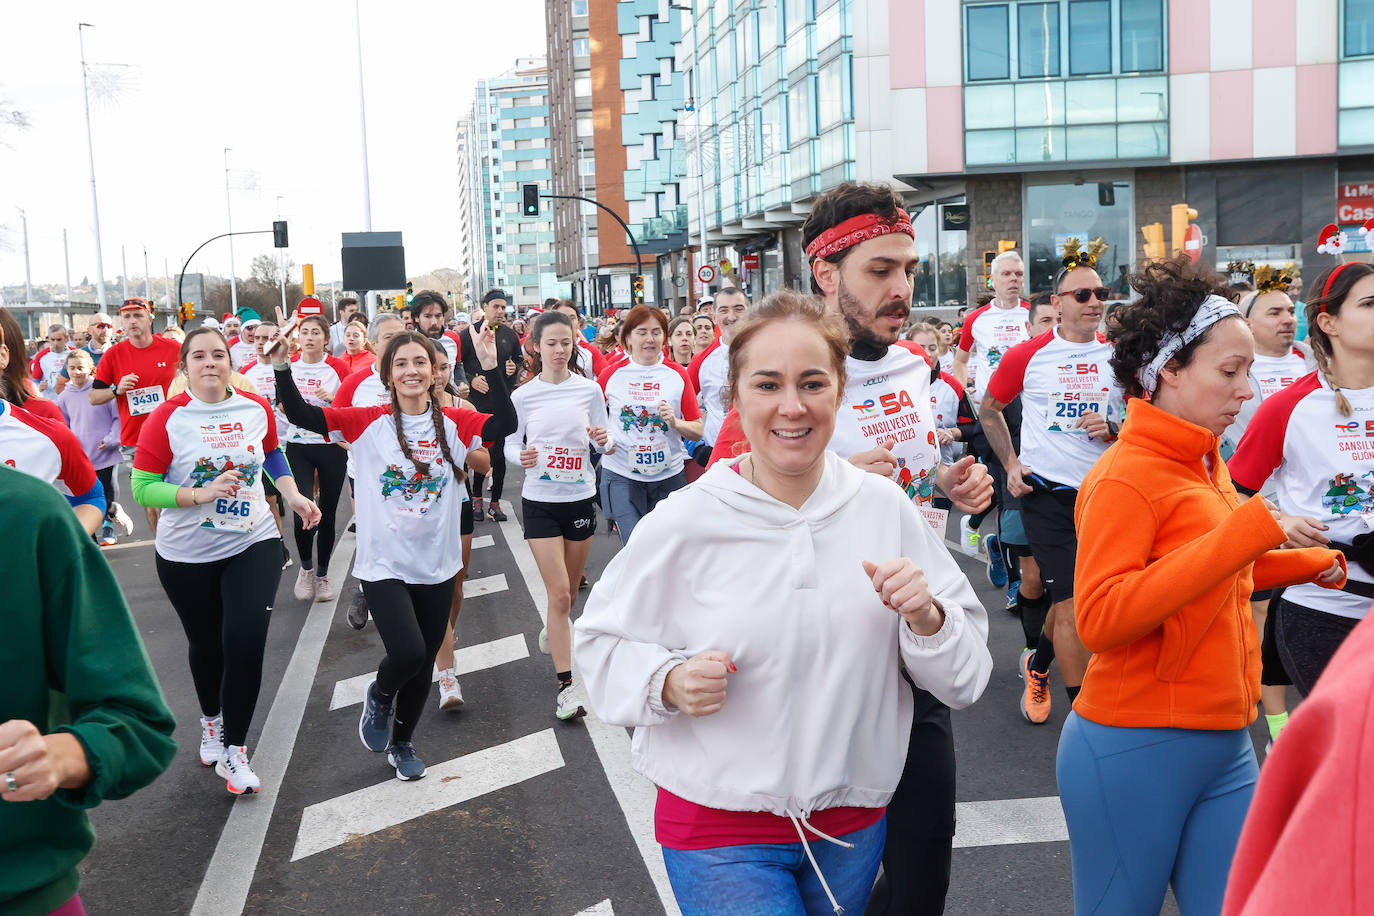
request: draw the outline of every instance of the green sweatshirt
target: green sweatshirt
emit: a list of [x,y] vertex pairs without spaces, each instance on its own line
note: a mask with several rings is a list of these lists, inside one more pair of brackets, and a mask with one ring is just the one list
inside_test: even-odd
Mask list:
[[28,720],[46,734],[60,730],[74,734],[83,746],[94,779],[80,790],[59,790],[45,801],[0,804],[0,912],[13,916],[49,913],[70,899],[78,887],[77,866],[96,838],[84,810],[105,800],[123,798],[151,782],[170,764],[176,747],[171,737],[175,727],[118,583],[99,551],[55,487],[29,475],[0,465],[0,553],[3,557],[0,658],[4,686],[0,693],[0,721]]

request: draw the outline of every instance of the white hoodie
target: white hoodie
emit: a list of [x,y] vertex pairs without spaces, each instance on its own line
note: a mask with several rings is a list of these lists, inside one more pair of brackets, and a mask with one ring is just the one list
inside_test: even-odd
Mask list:
[[[950,707],[963,708],[981,696],[993,667],[986,644],[988,621],[971,585],[900,488],[827,452],[821,483],[800,510],[773,499],[722,461],[691,486],[675,493],[644,518],[596,585],[574,630],[574,653],[593,708],[606,723],[635,727],[631,764],[655,784],[696,804],[723,809],[808,817],[812,811],[841,806],[880,807],[888,803],[903,769],[912,717],[912,699],[898,669]],[[907,555],[923,570],[947,618],[939,632],[919,637],[876,594],[861,561],[881,562]],[[728,676],[727,698],[721,711],[698,719],[665,707],[661,692],[669,669],[706,650],[728,651],[739,671]]]

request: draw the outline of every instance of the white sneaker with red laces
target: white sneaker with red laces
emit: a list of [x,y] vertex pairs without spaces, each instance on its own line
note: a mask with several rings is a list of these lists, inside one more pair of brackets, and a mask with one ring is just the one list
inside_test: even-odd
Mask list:
[[200,754],[200,762],[205,766],[215,766],[223,755],[224,748],[222,734],[222,715],[218,715],[212,718],[200,717],[201,729]]
[[464,702],[460,688],[455,676],[453,669],[446,669],[440,672],[439,685],[439,705],[441,710],[455,709],[462,706]]
[[260,780],[250,767],[245,746],[226,746],[223,755],[216,765],[216,773],[226,779],[228,792],[236,795],[251,794],[260,791]]

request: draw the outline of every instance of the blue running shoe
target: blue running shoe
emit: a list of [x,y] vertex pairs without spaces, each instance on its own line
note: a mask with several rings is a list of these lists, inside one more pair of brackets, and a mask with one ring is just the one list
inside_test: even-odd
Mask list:
[[1009,613],[1017,614],[1017,604],[1019,600],[1019,590],[1020,578],[1010,582],[1007,588],[1006,609]]
[[989,583],[995,588],[1005,588],[1008,583],[1008,573],[1000,549],[1000,541],[995,534],[989,534],[982,539],[982,548],[985,552],[987,561],[986,572]]
[[376,681],[369,684],[365,694],[359,726],[359,735],[365,746],[373,752],[386,751],[390,743],[391,720],[393,715],[393,704],[382,705],[374,697]]
[[386,749],[388,762],[396,769],[397,778],[404,781],[408,781],[422,778],[426,772],[426,768],[424,764],[418,757],[411,742],[394,742]]

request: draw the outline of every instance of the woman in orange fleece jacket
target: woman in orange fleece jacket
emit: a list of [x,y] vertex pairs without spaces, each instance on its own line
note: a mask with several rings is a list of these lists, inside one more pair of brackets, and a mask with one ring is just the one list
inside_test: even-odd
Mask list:
[[1228,869],[1259,770],[1246,726],[1256,718],[1261,657],[1247,598],[1253,590],[1311,581],[1336,586],[1345,579],[1340,552],[1318,548],[1277,550],[1289,538],[1262,498],[1242,503],[1218,454],[1219,437],[1251,394],[1248,378],[1254,342],[1239,312],[1182,262],[1154,263],[1132,281],[1142,299],[1122,310],[1111,365],[1130,399],[1119,439],[1086,476],[1076,505],[1078,633],[1093,655],[1078,699],[1061,735],[1057,762],[1059,789],[1070,833],[1076,914],[1157,914],[1171,882],[1183,914],[1216,914],[1221,908]]

